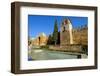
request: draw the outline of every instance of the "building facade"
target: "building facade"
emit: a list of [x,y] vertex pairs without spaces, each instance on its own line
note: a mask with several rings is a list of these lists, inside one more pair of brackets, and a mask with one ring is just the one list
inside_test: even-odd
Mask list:
[[68,19],[64,19],[62,22],[60,30],[60,44],[62,45],[73,44],[73,40],[72,29],[72,25],[70,20]]
[[62,45],[76,44],[88,45],[88,27],[86,26],[83,27],[79,29],[80,28],[76,29],[73,29],[71,21],[68,19],[64,19],[62,22],[60,29],[60,45],[64,46]]
[[47,44],[47,40],[48,40],[47,36],[43,33],[41,33],[37,36],[39,37],[37,37],[33,40],[32,41],[32,45],[35,46],[42,46]]

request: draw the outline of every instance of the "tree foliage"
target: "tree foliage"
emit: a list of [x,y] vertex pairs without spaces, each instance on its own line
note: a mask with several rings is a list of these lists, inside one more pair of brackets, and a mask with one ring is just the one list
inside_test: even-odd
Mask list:
[[57,20],[55,20],[53,33],[50,35],[49,35],[47,43],[49,45],[55,45],[60,44],[60,32],[58,32],[58,27]]
[[53,44],[53,39],[52,35],[49,35],[47,43],[49,45]]
[[58,39],[58,28],[57,21],[56,19],[54,25],[53,38],[54,43],[56,46]]

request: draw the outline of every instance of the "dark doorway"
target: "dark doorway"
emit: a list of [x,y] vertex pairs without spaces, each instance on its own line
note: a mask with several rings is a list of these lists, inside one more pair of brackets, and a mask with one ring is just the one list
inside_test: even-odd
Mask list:
[[40,37],[38,38],[39,40],[39,46],[40,44]]

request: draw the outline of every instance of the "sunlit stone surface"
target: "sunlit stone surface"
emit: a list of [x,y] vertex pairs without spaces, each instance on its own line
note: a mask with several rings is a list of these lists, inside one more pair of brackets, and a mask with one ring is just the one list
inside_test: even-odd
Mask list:
[[[65,52],[55,51],[46,50],[40,49],[36,50],[38,49],[35,49],[31,50],[31,51],[28,56],[28,60],[30,61],[31,60],[49,60],[62,59],[77,59],[78,56],[77,55],[73,55],[69,52]],[[88,56],[83,54],[82,57],[84,58],[88,58],[86,57]]]

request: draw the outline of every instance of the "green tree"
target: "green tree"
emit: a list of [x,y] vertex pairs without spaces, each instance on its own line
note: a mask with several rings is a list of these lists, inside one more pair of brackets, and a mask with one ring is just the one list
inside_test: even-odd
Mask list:
[[47,43],[49,45],[53,43],[52,35],[49,35]]
[[54,43],[56,46],[58,39],[58,28],[57,21],[56,19],[54,25],[53,38]]

